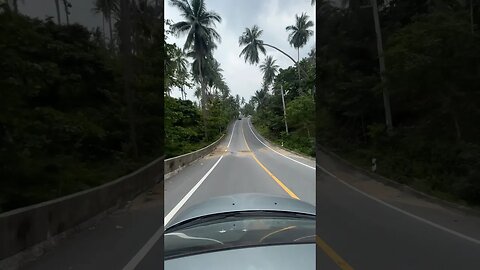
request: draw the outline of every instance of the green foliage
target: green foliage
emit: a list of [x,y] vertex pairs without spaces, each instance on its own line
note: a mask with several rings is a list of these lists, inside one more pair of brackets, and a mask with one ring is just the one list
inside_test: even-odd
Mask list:
[[[320,83],[316,94],[317,142],[339,153],[356,164],[369,168],[371,159],[377,157],[378,173],[443,198],[475,204],[480,204],[480,193],[478,173],[480,162],[480,127],[478,123],[480,112],[478,105],[480,101],[480,45],[478,33],[473,34],[468,15],[463,7],[454,1],[397,0],[382,8],[380,14],[385,43],[386,76],[387,80],[385,85],[380,84],[374,29],[372,23],[371,12],[353,6],[344,11],[325,4],[319,9],[317,38],[317,73]],[[386,87],[390,90],[394,133],[391,137],[385,132],[382,87]]]
[[[315,72],[314,53],[299,62],[306,72],[307,76],[299,83],[295,66],[284,69],[280,69],[274,80],[272,94],[266,88],[256,91],[255,94],[248,103],[243,106],[242,113],[245,115],[253,115],[253,121],[256,127],[263,136],[285,147],[311,156],[315,155],[314,147],[315,129],[315,105],[312,90],[314,83]],[[284,89],[289,135],[286,134],[284,118],[284,114],[280,86]]]
[[134,160],[128,155],[129,141],[127,116],[120,62],[118,56],[105,48],[103,42],[99,42],[98,34],[92,33],[78,24],[60,26],[49,20],[43,21],[5,12],[0,14],[0,57],[2,61],[0,68],[0,173],[0,212],[50,199],[93,187],[130,172],[162,154],[163,119],[162,114],[163,94],[160,90],[163,84],[162,71],[158,66],[163,66],[161,44],[163,40],[163,31],[151,32],[152,43],[140,46],[134,60],[142,64],[134,78],[132,87],[135,91],[136,130],[140,156]]

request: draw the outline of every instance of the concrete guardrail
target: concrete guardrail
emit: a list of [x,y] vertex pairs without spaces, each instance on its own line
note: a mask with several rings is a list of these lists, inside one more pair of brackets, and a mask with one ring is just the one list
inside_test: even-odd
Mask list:
[[160,157],[147,165],[132,173],[100,186],[59,198],[10,211],[0,214],[0,268],[6,265],[10,267],[12,263],[7,260],[25,250],[50,241],[57,236],[93,218],[110,209],[118,207],[125,202],[131,200],[141,193],[151,188],[158,182],[171,176],[183,167],[213,151],[225,135],[224,133],[218,140],[208,146],[193,152],[164,160],[164,156]]
[[67,231],[108,210],[119,206],[125,202],[131,200],[139,194],[153,187],[156,183],[162,179],[164,166],[164,155],[136,171],[132,173],[100,186],[66,196],[48,201],[10,211],[0,214],[0,268],[2,268],[2,260],[32,247],[43,242],[48,242],[55,236]]
[[164,167],[164,179],[168,179],[170,177],[175,174],[184,167],[194,161],[202,157],[207,155],[213,151],[221,141],[225,135],[224,133],[220,138],[211,144],[201,149],[182,155],[175,157],[170,158],[165,160]]

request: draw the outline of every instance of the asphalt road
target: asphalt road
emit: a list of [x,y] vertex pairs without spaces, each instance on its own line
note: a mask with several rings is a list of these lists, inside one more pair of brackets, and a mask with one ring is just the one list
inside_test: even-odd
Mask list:
[[[158,269],[163,263],[161,255],[163,226],[184,209],[211,197],[246,192],[266,193],[298,198],[317,206],[317,264],[320,269],[480,269],[480,218],[434,204],[376,182],[364,175],[339,164],[321,152],[317,152],[316,161],[296,156],[268,144],[252,128],[248,119],[244,119],[231,126],[228,134],[213,153],[193,163],[165,181],[164,190],[154,189],[152,193],[142,195],[127,206],[103,219],[93,226],[72,236],[58,244],[56,248],[24,269]],[[165,211],[163,219],[159,214],[162,207]]]

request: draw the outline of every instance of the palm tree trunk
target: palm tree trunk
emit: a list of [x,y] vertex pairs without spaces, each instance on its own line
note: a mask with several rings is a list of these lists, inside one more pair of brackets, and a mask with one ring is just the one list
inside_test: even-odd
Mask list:
[[108,16],[107,21],[108,19],[109,28],[110,44],[110,49],[113,50],[113,36],[112,27],[111,12]]
[[105,16],[102,12],[102,25],[103,35],[104,45],[105,47],[107,43],[106,41],[105,26]]
[[299,86],[300,84],[300,79],[301,81],[300,73],[300,69],[299,54],[299,46],[297,49],[297,60],[298,58],[297,63],[298,76],[299,82]]
[[69,13],[68,6],[68,2],[67,0],[63,0],[65,12],[66,18],[66,22],[68,26],[69,24]]
[[470,0],[470,13],[471,27],[471,31],[473,35],[474,33],[474,15],[473,0]]
[[204,133],[205,139],[208,139],[207,126],[206,100],[206,86],[204,82],[203,73],[202,75],[201,59],[202,59],[200,55],[197,56],[198,61],[199,73],[199,77],[201,81],[201,102],[203,119],[204,127]]
[[123,67],[124,87],[124,92],[125,100],[127,104],[127,110],[129,126],[129,134],[131,146],[131,149],[133,153],[133,156],[136,160],[138,157],[138,148],[136,140],[136,131],[135,124],[134,105],[133,101],[134,95],[133,90],[131,87],[131,83],[133,76],[132,66],[131,59],[131,44],[130,13],[129,15],[130,10],[129,6],[130,0],[121,0],[120,3],[121,16],[120,23],[120,36],[121,40],[120,47],[121,54]]
[[17,15],[18,13],[18,0],[13,0],[13,3],[14,11]]
[[[274,46],[269,44],[263,43],[264,46],[267,46],[272,48],[275,49],[280,52],[286,56],[296,64],[297,64],[297,61],[296,61],[289,55],[280,49]],[[306,72],[302,69],[299,66],[299,69],[303,72],[305,76],[307,76]]]
[[280,49],[274,46],[269,44],[263,43],[264,46],[267,46],[277,50],[286,56],[290,59],[296,64],[297,62],[289,55]]
[[59,0],[55,0],[55,3],[57,15],[57,20],[59,26],[61,24],[60,9],[59,4]]

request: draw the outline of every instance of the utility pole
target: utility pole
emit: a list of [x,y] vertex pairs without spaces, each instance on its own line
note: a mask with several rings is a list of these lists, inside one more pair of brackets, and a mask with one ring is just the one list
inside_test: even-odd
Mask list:
[[286,111],[284,97],[283,86],[281,86],[281,91],[282,99],[283,107],[284,115],[285,127],[286,133],[288,136],[288,127],[287,122]]
[[385,73],[386,68],[385,67],[385,61],[383,48],[382,37],[378,11],[377,0],[370,0],[373,7],[373,13],[377,43],[377,47],[380,69],[380,73],[381,81],[383,85],[383,94],[385,114],[387,130],[387,134],[391,135],[393,130],[392,117],[391,113],[390,100],[389,92],[385,84],[386,80]]

